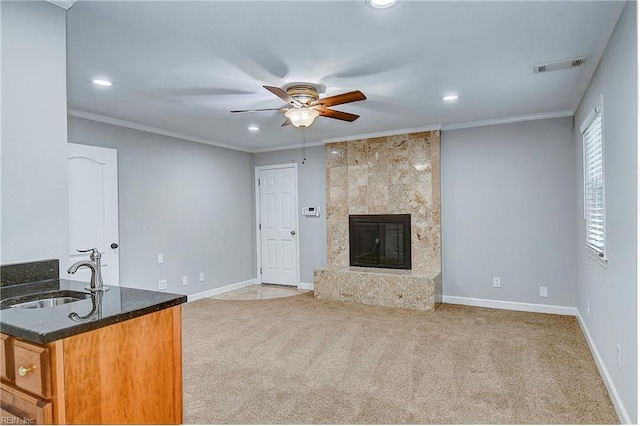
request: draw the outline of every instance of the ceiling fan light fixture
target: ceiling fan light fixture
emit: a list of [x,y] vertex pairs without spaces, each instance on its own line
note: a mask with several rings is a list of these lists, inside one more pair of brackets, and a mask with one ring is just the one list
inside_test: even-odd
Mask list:
[[302,128],[311,126],[315,119],[319,116],[319,112],[317,110],[308,108],[292,108],[287,110],[284,114],[291,122],[294,126]]
[[397,0],[365,0],[365,4],[370,7],[376,9],[383,9],[388,8],[395,4]]

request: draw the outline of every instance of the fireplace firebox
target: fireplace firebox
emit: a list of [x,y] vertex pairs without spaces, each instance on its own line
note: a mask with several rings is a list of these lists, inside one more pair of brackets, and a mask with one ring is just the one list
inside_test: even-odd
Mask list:
[[411,214],[396,214],[392,215],[349,215],[349,231],[350,265],[355,266],[400,269],[411,269],[411,233],[410,228]]

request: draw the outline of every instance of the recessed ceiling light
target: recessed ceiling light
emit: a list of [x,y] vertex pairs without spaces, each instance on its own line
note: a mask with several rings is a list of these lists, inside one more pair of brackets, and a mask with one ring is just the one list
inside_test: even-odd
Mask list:
[[365,0],[365,4],[370,7],[376,9],[382,9],[390,7],[395,4],[397,0]]
[[457,95],[449,95],[442,97],[442,100],[445,101],[453,101],[458,99],[460,97]]
[[93,79],[92,82],[95,85],[102,87],[109,87],[113,86],[113,82],[107,80],[101,79]]
[[248,125],[248,130],[254,132],[256,132],[260,130],[260,128],[258,126],[254,125],[250,125],[249,127]]

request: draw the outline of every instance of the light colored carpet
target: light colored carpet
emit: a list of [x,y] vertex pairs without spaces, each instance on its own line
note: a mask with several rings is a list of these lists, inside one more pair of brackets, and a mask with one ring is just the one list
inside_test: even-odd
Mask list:
[[183,306],[184,371],[184,423],[209,424],[539,424],[618,423],[615,412],[577,322],[573,317],[443,305],[434,313],[315,300],[310,293],[294,297],[248,301],[202,299]]

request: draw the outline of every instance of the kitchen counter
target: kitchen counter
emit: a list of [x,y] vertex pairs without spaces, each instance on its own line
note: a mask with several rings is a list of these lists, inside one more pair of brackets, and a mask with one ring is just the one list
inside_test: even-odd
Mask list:
[[[178,305],[187,302],[187,296],[183,295],[113,286],[104,286],[110,290],[91,298],[57,306],[37,309],[9,308],[0,311],[0,331],[5,334],[38,344],[44,344],[128,320]],[[86,292],[87,283],[58,279],[2,287],[0,299],[4,299],[47,291],[70,290]]]

